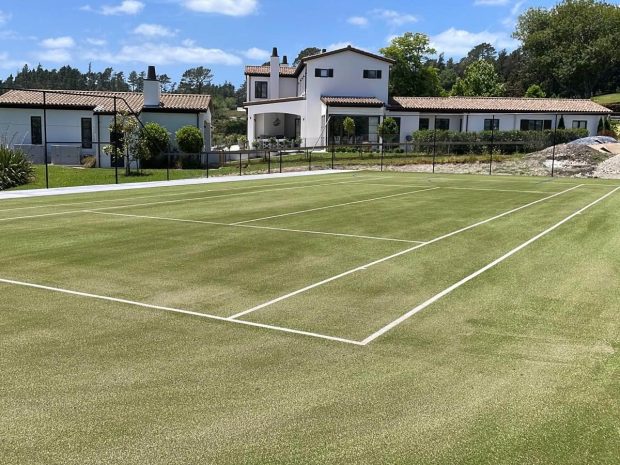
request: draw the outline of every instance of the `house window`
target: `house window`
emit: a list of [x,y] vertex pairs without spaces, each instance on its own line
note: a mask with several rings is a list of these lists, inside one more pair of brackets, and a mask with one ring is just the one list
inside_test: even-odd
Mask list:
[[572,123],[572,128],[575,129],[587,129],[587,121],[585,120],[574,120]]
[[333,73],[333,69],[326,69],[316,68],[315,71],[315,77],[326,78],[332,78],[334,74]]
[[419,130],[428,130],[430,126],[429,122],[429,118],[420,118],[419,121]]
[[382,71],[380,70],[363,70],[363,78],[366,79],[381,79],[382,77]]
[[435,129],[442,130],[449,130],[450,124],[450,120],[446,118],[436,118],[435,123]]
[[42,145],[43,141],[42,132],[42,122],[40,116],[31,116],[31,144],[36,145]]
[[485,119],[484,122],[484,130],[487,131],[498,131],[500,126],[500,122],[499,119]]
[[520,131],[535,131],[550,130],[552,126],[552,120],[521,120],[520,125]]
[[87,149],[91,149],[93,145],[92,142],[92,118],[81,118],[81,138],[82,148]]
[[268,83],[264,81],[259,81],[255,82],[255,98],[260,99],[267,99],[268,97]]

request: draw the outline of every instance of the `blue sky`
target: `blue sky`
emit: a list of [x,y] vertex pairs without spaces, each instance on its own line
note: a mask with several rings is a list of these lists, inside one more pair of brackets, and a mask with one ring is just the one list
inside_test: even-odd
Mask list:
[[263,63],[274,45],[292,61],[301,49],[311,46],[330,49],[349,44],[371,51],[376,51],[387,44],[390,37],[409,31],[430,35],[433,46],[448,57],[459,58],[477,43],[489,42],[498,48],[513,49],[518,45],[511,37],[516,17],[530,6],[553,6],[553,0],[446,0],[433,2],[406,0],[224,0],[33,0],[26,2],[0,0],[0,77],[4,78],[26,64],[55,68],[68,64],[86,71],[89,61],[96,71],[110,66],[118,71],[145,70],[148,64],[155,64],[159,73],[166,73],[176,82],[185,69],[201,65],[212,69],[217,83],[229,80],[238,86],[243,80],[243,64]]

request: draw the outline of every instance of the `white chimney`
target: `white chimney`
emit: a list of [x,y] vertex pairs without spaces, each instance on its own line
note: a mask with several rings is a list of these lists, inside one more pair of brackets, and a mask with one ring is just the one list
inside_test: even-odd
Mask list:
[[143,85],[144,101],[144,106],[149,107],[159,107],[161,100],[161,88],[160,83],[157,78],[155,68],[154,66],[149,66],[148,69],[147,77],[144,81]]
[[272,53],[270,60],[270,72],[269,89],[270,87],[269,96],[270,99],[279,99],[279,78],[280,80],[279,71],[280,67],[279,62],[278,52],[276,47],[274,47]]

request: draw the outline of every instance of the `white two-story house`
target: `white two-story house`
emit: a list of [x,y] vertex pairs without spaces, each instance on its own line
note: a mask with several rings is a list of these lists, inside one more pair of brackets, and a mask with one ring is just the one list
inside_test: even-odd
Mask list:
[[247,88],[248,140],[253,141],[268,138],[298,138],[307,146],[325,145],[328,135],[332,138],[344,135],[342,120],[347,116],[355,117],[356,133],[361,140],[377,141],[377,127],[384,115],[388,97],[388,84],[390,65],[394,62],[387,58],[350,47],[303,58],[297,67],[288,66],[285,56],[282,64],[274,47],[269,66],[247,66],[245,71]]
[[[268,66],[245,66],[247,101],[244,105],[248,116],[247,136],[249,141],[288,138],[300,139],[302,145],[309,147],[352,142],[375,142],[379,140],[377,129],[382,120],[389,116],[395,119],[399,127],[399,141],[403,142],[415,131],[433,128],[452,131],[475,132],[486,130],[543,130],[555,128],[562,119],[566,128],[584,128],[592,135],[596,135],[599,121],[611,114],[610,110],[588,99],[543,99],[500,97],[426,97],[388,96],[389,72],[394,60],[348,46],[343,48],[306,57],[295,67],[288,65],[285,56],[281,62],[275,47]],[[342,123],[347,115],[355,120],[355,135],[351,136],[345,133]]]

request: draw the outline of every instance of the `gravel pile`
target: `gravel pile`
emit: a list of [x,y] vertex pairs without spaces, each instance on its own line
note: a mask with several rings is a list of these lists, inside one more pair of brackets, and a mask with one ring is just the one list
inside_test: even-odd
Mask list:
[[602,162],[595,170],[593,174],[594,177],[612,179],[620,179],[620,155],[616,155]]
[[[609,154],[598,151],[586,145],[574,144],[560,144],[554,148],[550,147],[543,150],[526,155],[524,161],[535,174],[543,174],[541,171],[550,172],[553,164],[554,170],[558,175],[571,176],[584,176],[591,177],[600,163],[609,158]],[[555,157],[555,163],[552,162]]]
[[612,137],[606,136],[593,136],[591,137],[587,137],[579,139],[573,141],[568,143],[568,145],[590,145],[603,144],[614,143],[619,142]]

